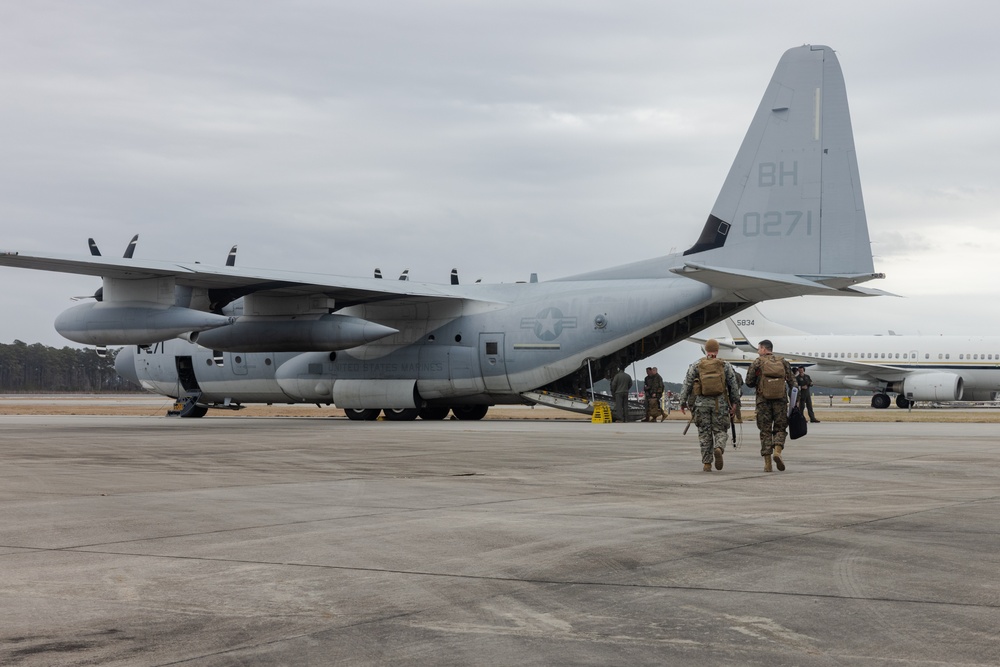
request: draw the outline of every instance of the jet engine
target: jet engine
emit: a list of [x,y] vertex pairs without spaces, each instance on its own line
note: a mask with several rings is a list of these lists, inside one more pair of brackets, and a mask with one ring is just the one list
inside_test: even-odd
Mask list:
[[902,394],[910,401],[962,401],[964,390],[964,382],[961,376],[951,373],[922,373],[906,377],[901,383],[894,383],[892,390]]
[[986,390],[980,389],[971,391],[967,389],[963,392],[963,400],[968,401],[993,401],[998,400],[998,395],[1000,392],[996,392],[991,390]]

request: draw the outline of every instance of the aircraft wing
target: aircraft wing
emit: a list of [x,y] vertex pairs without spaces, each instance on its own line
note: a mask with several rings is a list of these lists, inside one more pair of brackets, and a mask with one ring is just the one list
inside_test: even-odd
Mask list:
[[228,266],[215,266],[192,262],[188,263],[115,258],[96,256],[86,257],[55,255],[34,255],[0,250],[0,265],[54,272],[133,280],[151,278],[173,278],[177,285],[210,290],[214,302],[227,303],[242,296],[263,291],[276,296],[324,295],[335,300],[338,308],[363,303],[403,298],[456,299],[467,298],[468,285],[461,287],[409,281],[354,277]]

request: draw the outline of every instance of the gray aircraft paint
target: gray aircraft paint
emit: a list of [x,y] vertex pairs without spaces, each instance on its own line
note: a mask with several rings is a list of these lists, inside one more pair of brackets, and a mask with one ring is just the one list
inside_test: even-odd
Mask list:
[[[844,84],[837,58],[829,47],[806,45],[783,54],[701,235],[686,252],[550,281],[509,284],[446,285],[130,259],[82,258],[3,253],[0,265],[101,276],[106,285],[103,310],[114,312],[119,294],[129,298],[129,307],[143,307],[143,294],[154,305],[172,304],[187,311],[224,315],[236,323],[199,334],[217,344],[214,350],[176,339],[176,322],[157,322],[168,334],[149,348],[125,347],[115,367],[152,391],[175,397],[195,379],[202,403],[304,401],[376,409],[525,402],[522,392],[541,389],[575,391],[584,387],[591,372],[598,378],[613,368],[650,355],[760,300],[808,294],[875,294],[853,285],[875,278]],[[303,319],[352,318],[346,332],[311,337]],[[271,353],[258,352],[266,345],[254,334],[243,334],[238,346],[233,336],[251,317],[270,324],[240,329],[274,339]],[[338,350],[337,341],[370,334],[367,344]],[[89,323],[84,315],[73,320],[73,331],[87,333]],[[150,343],[151,330],[145,329],[128,343]],[[271,326],[283,320],[299,322],[293,327]],[[280,333],[294,328],[295,341]],[[223,366],[212,361],[222,352]]]

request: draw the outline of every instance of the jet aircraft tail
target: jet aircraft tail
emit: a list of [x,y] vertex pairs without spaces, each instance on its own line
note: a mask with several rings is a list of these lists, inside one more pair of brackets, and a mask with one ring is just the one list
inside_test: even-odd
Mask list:
[[882,276],[874,274],[869,238],[845,85],[838,59],[830,47],[807,45],[787,50],[779,62],[698,241],[684,253],[684,265],[673,271],[723,289],[739,288],[750,301],[800,294],[840,290],[870,295],[878,290],[850,289],[853,284]]
[[731,335],[733,344],[738,348],[755,352],[759,341],[777,336],[796,335],[807,335],[806,332],[779,324],[767,319],[755,305],[726,320],[726,325]]

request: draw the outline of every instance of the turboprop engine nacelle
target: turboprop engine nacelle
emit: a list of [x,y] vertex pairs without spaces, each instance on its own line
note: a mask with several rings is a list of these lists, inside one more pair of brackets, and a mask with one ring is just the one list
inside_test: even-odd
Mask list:
[[961,376],[951,373],[921,373],[909,376],[903,380],[901,389],[897,389],[898,393],[902,393],[906,398],[912,401],[959,401],[963,399],[964,389],[964,382]]
[[235,352],[302,352],[343,350],[365,344],[398,333],[396,329],[352,316],[331,314],[321,316],[279,317],[240,317],[230,326],[192,335],[189,340],[209,349]]
[[207,330],[231,324],[232,318],[183,307],[149,302],[104,302],[82,303],[65,311],[55,319],[55,329],[64,337],[78,343],[94,345],[147,345],[177,337],[186,332]]

